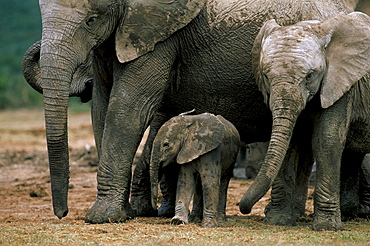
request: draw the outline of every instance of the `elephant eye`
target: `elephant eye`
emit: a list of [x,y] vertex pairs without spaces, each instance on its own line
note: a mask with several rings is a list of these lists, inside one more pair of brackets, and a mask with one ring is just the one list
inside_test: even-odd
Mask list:
[[264,81],[268,81],[268,76],[264,73],[262,73],[262,77]]
[[163,147],[169,147],[170,145],[171,144],[167,141],[166,141],[164,142],[163,143]]
[[314,77],[314,72],[312,71],[308,73],[305,78],[307,82],[308,81],[311,81]]
[[93,16],[91,17],[86,21],[86,25],[89,26],[97,20],[97,16]]

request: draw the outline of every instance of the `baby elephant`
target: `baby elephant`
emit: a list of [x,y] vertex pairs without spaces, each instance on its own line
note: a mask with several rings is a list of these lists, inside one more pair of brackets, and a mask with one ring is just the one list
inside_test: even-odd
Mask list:
[[[197,191],[194,197],[194,204],[195,210],[204,207],[202,212],[192,211],[202,219],[202,227],[214,227],[218,225],[218,221],[223,221],[226,217],[225,211],[226,207],[226,200],[228,184],[232,175],[232,171],[240,145],[240,138],[237,130],[232,124],[221,116],[208,113],[196,115],[180,115],[172,118],[164,124],[159,130],[155,138],[153,145],[150,164],[150,172],[152,191],[152,204],[154,209],[157,209],[158,180],[158,173],[160,168],[164,168],[169,164],[174,163],[181,164],[177,186],[175,215],[170,223],[176,224],[189,223],[189,204],[195,190]],[[198,179],[202,185],[196,185]],[[204,200],[200,200],[202,196]]]

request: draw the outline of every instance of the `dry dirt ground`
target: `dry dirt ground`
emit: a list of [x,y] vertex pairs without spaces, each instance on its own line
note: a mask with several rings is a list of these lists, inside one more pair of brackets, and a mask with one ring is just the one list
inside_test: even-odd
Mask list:
[[[52,210],[50,184],[46,149],[43,110],[21,110],[0,112],[0,234],[0,244],[12,244],[6,238],[14,236],[15,244],[32,244],[75,243],[80,244],[82,239],[85,244],[103,242],[109,244],[116,241],[109,241],[108,238],[115,238],[114,230],[132,233],[129,228],[133,228],[133,232],[141,234],[146,227],[153,231],[153,235],[147,231],[143,234],[158,238],[158,230],[168,230],[171,234],[174,227],[169,227],[169,219],[153,218],[138,218],[112,228],[104,225],[89,225],[84,223],[83,219],[88,209],[92,206],[96,196],[96,183],[97,157],[93,138],[89,113],[75,113],[69,115],[70,160],[69,215],[61,220],[55,217]],[[230,185],[228,196],[227,214],[231,221],[221,227],[227,228],[227,233],[234,228],[235,223],[248,223],[252,226],[263,225],[263,210],[269,199],[267,195],[255,206],[251,216],[242,215],[239,211],[238,202],[252,181],[237,179],[232,179]],[[190,227],[178,227],[183,236],[179,239],[163,239],[166,243],[159,241],[161,245],[179,243],[181,238],[187,242],[189,229],[196,233],[203,235],[198,225],[189,225]],[[307,214],[312,214],[312,200],[309,196],[307,206]],[[310,224],[308,215],[305,229],[310,233]],[[237,242],[252,242],[254,239],[246,238]],[[267,227],[267,233],[276,227]],[[75,235],[76,242],[71,239],[71,235]],[[135,240],[125,242],[135,244]],[[311,188],[308,196],[312,195]],[[260,236],[257,231],[256,237]],[[149,240],[149,244],[154,242]],[[331,233],[327,235],[331,237]]]
[[[57,219],[53,214],[51,203],[50,178],[49,177],[43,114],[43,110],[35,110],[23,111],[6,111],[0,113],[0,193],[1,199],[0,222],[30,221],[39,222]],[[69,212],[67,219],[82,220],[86,212],[92,205],[96,196],[96,184],[97,156],[91,126],[90,113],[78,113],[70,115],[69,119],[70,167]],[[241,215],[238,208],[237,203],[251,182],[246,180],[233,179],[230,184],[227,215]],[[263,208],[268,201],[266,196],[255,208],[253,214],[263,215]]]

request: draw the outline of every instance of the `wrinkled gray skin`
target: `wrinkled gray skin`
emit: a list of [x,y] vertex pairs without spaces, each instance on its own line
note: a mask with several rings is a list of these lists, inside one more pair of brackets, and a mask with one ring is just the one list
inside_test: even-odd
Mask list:
[[[92,60],[90,56],[88,59],[78,67],[73,75],[72,79],[71,88],[69,95],[71,97],[80,97],[81,102],[85,103],[91,100],[92,94],[93,79]],[[22,71],[23,75],[26,80],[31,86],[35,90],[42,94],[43,93],[43,89],[40,83],[40,68],[38,63],[40,58],[41,39],[30,46],[28,50],[24,54],[22,62]]]
[[200,205],[193,212],[193,219],[202,219],[202,227],[214,227],[226,219],[226,209],[227,189],[232,173],[233,168],[240,146],[240,139],[239,134],[235,127],[228,121],[219,115],[206,113],[198,115],[182,115],[174,117],[162,125],[157,134],[154,140],[150,164],[150,172],[152,192],[152,205],[155,210],[157,206],[158,182],[159,169],[165,168],[169,165],[181,165],[177,186],[175,214],[171,221],[174,224],[190,223],[188,218],[190,201],[197,186],[200,194],[196,199],[203,199],[203,210]]
[[[264,104],[252,75],[250,53],[255,35],[266,20],[275,18],[282,26],[309,19],[326,19],[346,11],[337,0],[312,0],[308,1],[286,0],[273,1],[251,0],[220,1],[182,0],[171,2],[156,1],[84,0],[40,0],[42,23],[42,36],[40,56],[40,76],[36,84],[41,87],[44,96],[45,120],[54,212],[60,219],[68,214],[67,198],[69,175],[69,161],[67,127],[68,98],[71,94],[73,75],[79,66],[86,61],[93,51],[94,82],[92,98],[92,121],[99,158],[97,199],[84,220],[93,223],[118,222],[126,219],[130,210],[129,199],[132,160],[144,132],[158,110],[169,117],[194,108],[200,113],[207,111],[222,115],[236,126],[244,142],[268,141],[271,125],[270,112]],[[151,208],[150,199],[144,198],[138,211],[147,205]]]
[[[241,124],[242,122],[251,124],[250,127],[257,122],[255,117],[259,115],[251,108],[250,100],[255,93],[249,79],[252,79],[251,70],[247,70],[247,83],[242,86],[242,92],[236,96],[237,101],[230,105],[239,105],[228,111],[221,102],[229,101],[228,92],[222,93],[217,96],[209,94],[216,93],[214,89],[210,90],[209,88],[220,88],[221,82],[216,84],[205,82],[209,79],[221,76],[226,80],[238,80],[238,74],[244,73],[239,70],[239,65],[245,63],[249,67],[251,44],[250,40],[241,40],[242,36],[253,39],[264,22],[273,16],[278,20],[279,24],[286,25],[305,19],[326,19],[344,11],[342,6],[336,1],[269,1],[246,1],[243,7],[240,3],[230,12],[228,6],[218,19],[228,20],[228,16],[238,13],[247,13],[244,17],[237,15],[246,23],[240,22],[229,30],[236,28],[232,35],[233,38],[227,37],[227,33],[222,32],[222,24],[216,35],[222,40],[227,41],[218,47],[213,47],[213,41],[209,41],[212,57],[207,57],[209,53],[204,53],[199,63],[191,62],[197,67],[192,67],[192,77],[187,77],[189,70],[180,64],[179,69],[186,72],[181,72],[181,82],[170,87],[170,93],[165,95],[164,111],[168,113],[155,118],[156,125],[160,125],[176,113],[190,109],[196,108],[198,113],[206,111],[221,114],[231,121],[238,129],[243,140],[247,143],[259,141],[263,141],[265,133],[261,125],[248,133],[246,126]],[[148,145],[144,150],[142,163],[136,167],[133,178],[131,200],[136,215],[153,215],[150,204],[150,188],[148,174],[151,144],[158,128],[151,126],[151,133],[149,134]],[[161,186],[164,199],[158,211],[159,216],[172,217],[174,213],[175,195],[176,174],[176,170],[171,170],[163,174]],[[297,189],[292,199],[297,201],[297,205],[304,212],[307,189],[307,184],[302,186],[302,190]],[[244,55],[236,52],[223,53],[225,47],[229,47],[231,51],[237,50],[239,44],[245,45]],[[205,18],[209,21],[216,20],[207,15],[195,18],[194,23]],[[183,81],[195,81],[197,85],[186,88]],[[223,77],[224,72],[233,71],[227,79]],[[202,92],[199,98],[193,96],[198,90]],[[303,175],[309,175],[310,170],[302,170]],[[219,71],[204,77],[208,71]],[[234,54],[235,59],[229,61],[228,57]],[[194,60],[198,62],[197,54],[193,54]],[[207,63],[214,60],[215,58],[220,59],[215,63]],[[254,134],[259,131],[261,135],[255,138]],[[290,162],[297,162],[293,155]],[[234,90],[234,81],[229,89]],[[207,4],[207,10],[213,3],[213,2]],[[204,89],[207,83],[209,89]],[[212,105],[215,99],[218,103]],[[242,56],[247,60],[241,61]],[[192,107],[183,107],[190,104]],[[247,100],[243,97],[250,96]],[[189,35],[189,31],[183,32]],[[186,95],[192,95],[189,99]],[[185,106],[182,102],[188,102]],[[226,61],[222,57],[227,57]],[[177,87],[179,91],[174,91]]]
[[273,118],[272,134],[267,154],[257,177],[240,202],[240,208],[243,213],[249,213],[252,207],[267,191],[275,179],[274,187],[280,192],[272,192],[272,201],[266,219],[275,224],[290,224],[295,222],[295,210],[290,195],[297,184],[290,176],[296,167],[282,166],[285,157],[295,156],[299,159],[298,168],[310,169],[314,159],[317,165],[315,192],[313,230],[342,230],[340,206],[340,173],[350,176],[351,172],[357,176],[365,154],[370,152],[370,130],[369,126],[370,94],[369,74],[370,68],[370,17],[360,12],[354,12],[347,15],[340,15],[325,21],[308,21],[285,27],[278,25],[275,20],[268,21],[260,30],[253,47],[253,63],[258,85],[264,96],[272,112]]

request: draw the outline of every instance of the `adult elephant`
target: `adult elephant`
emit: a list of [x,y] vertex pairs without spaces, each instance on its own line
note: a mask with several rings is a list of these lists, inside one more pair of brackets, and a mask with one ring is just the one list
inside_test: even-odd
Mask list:
[[[93,77],[92,64],[92,60],[93,59],[89,58],[77,68],[73,75],[71,84],[71,88],[69,94],[70,97],[80,97],[82,103],[85,103],[91,100],[92,95]],[[32,88],[42,94],[43,93],[43,89],[40,83],[40,76],[41,70],[38,63],[40,58],[41,40],[40,40],[33,43],[25,53],[23,57],[22,64],[22,72],[25,79],[30,84]]]
[[273,1],[255,0],[215,1],[197,0],[158,1],[80,0],[40,0],[42,20],[42,38],[40,58],[40,84],[44,96],[45,118],[54,212],[60,219],[68,214],[67,197],[69,173],[67,123],[68,100],[73,74],[93,50],[94,80],[92,106],[92,120],[99,158],[97,199],[85,218],[87,222],[98,223],[124,221],[130,208],[128,201],[131,176],[131,163],[142,136],[154,115],[159,109],[171,116],[195,108],[198,114],[207,111],[224,116],[237,127],[245,143],[268,140],[271,127],[271,114],[263,102],[262,97],[255,84],[251,70],[250,53],[253,41],[263,23],[274,17],[282,25],[294,23],[303,19],[326,19],[345,11],[341,3],[336,0],[277,0]]
[[[295,173],[294,168],[288,166],[280,170],[285,159],[295,155],[304,169],[310,170],[314,159],[317,166],[315,192],[313,230],[342,230],[340,203],[345,207],[346,212],[350,211],[349,206],[358,206],[358,200],[347,199],[355,194],[352,190],[359,179],[360,167],[366,153],[370,153],[370,120],[369,116],[370,80],[370,17],[360,12],[354,12],[347,15],[340,15],[324,21],[305,21],[289,26],[280,26],[273,20],[268,21],[260,30],[253,47],[253,62],[258,84],[265,97],[266,103],[270,106],[273,117],[273,125],[270,143],[264,162],[254,182],[240,202],[240,208],[243,213],[250,213],[251,206],[265,194],[273,182],[279,193],[272,192],[272,201],[267,218],[274,223],[295,223],[294,204],[291,199],[296,184],[291,175]],[[352,207],[353,213],[358,208]],[[366,167],[362,172],[366,174]],[[279,177],[275,180],[279,172]]]

